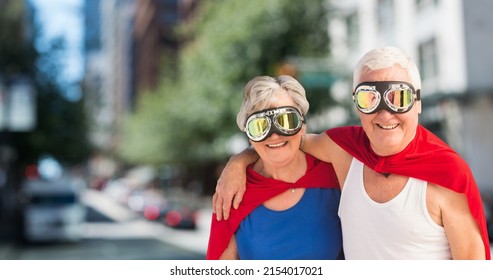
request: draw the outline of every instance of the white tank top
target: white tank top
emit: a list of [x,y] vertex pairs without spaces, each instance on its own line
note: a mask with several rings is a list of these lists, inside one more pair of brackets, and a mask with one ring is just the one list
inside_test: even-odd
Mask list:
[[444,228],[434,222],[430,216],[426,204],[426,192],[427,182],[410,177],[404,188],[396,197],[385,203],[378,203],[372,200],[365,191],[363,180],[363,163],[353,158],[342,192],[339,210],[343,234],[343,246],[346,259],[358,259],[362,260],[377,259],[387,260],[394,259],[408,260],[417,259],[427,260],[446,259],[451,259],[451,252]]

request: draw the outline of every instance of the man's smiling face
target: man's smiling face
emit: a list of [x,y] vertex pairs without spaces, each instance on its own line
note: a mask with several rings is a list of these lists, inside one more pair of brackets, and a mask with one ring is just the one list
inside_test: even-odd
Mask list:
[[[384,156],[395,154],[401,151],[414,139],[418,123],[418,116],[421,111],[421,101],[417,101],[410,111],[403,114],[399,114],[391,113],[385,109],[372,114],[365,114],[357,111],[360,117],[361,123],[364,130],[370,141],[372,149],[379,155]],[[385,69],[377,70],[364,69],[360,76],[358,83],[365,82],[390,81],[400,81],[412,83],[408,73],[405,69],[398,65],[394,65],[393,67]]]

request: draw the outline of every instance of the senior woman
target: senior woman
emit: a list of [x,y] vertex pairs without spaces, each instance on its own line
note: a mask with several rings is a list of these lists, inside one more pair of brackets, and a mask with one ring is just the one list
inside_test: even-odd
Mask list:
[[290,76],[284,75],[278,77],[260,76],[249,81],[245,87],[241,107],[237,116],[237,123],[240,129],[246,133],[250,143],[260,157],[258,161],[250,165],[247,170],[247,187],[243,200],[238,209],[232,210],[229,219],[218,221],[213,213],[210,236],[206,259],[337,259],[342,258],[342,238],[340,222],[337,212],[340,198],[340,188],[334,171],[331,164],[320,161],[300,150],[306,129],[305,119],[309,106],[304,89],[300,83]]

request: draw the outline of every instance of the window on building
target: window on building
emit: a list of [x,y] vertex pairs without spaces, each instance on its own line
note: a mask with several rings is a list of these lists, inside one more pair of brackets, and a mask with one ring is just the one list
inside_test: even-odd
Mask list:
[[430,80],[437,77],[439,73],[438,72],[438,62],[437,47],[436,40],[437,39],[433,38],[419,45],[419,63],[421,75],[421,78],[423,81]]
[[386,28],[394,24],[394,4],[393,0],[378,0],[377,3],[376,10],[377,8],[378,22],[378,26],[381,30],[381,28]]
[[354,14],[351,14],[346,17],[347,35],[347,43],[348,47],[356,46],[358,45],[359,37],[358,17],[357,13],[352,13]]
[[434,7],[438,6],[439,2],[439,0],[416,0],[416,6],[418,10],[420,10],[425,9],[430,7]]
[[395,23],[394,0],[378,0],[377,2],[376,11],[377,17],[378,31],[384,40],[391,42],[393,41],[394,29]]

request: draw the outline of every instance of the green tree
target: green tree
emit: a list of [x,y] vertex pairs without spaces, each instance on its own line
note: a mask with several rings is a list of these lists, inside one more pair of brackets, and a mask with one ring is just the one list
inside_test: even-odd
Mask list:
[[24,1],[11,1],[0,2],[0,76],[7,87],[11,81],[19,77],[24,77],[33,81],[34,90],[36,94],[36,126],[34,130],[29,132],[16,132],[6,131],[8,143],[2,143],[12,146],[18,155],[18,160],[20,165],[35,161],[41,154],[50,154],[67,164],[80,163],[86,159],[90,149],[86,134],[86,120],[83,108],[83,99],[76,101],[70,101],[63,95],[67,88],[60,79],[60,68],[64,54],[65,44],[63,38],[58,38],[49,43],[47,49],[41,52],[35,49],[34,41],[41,28],[33,22],[31,23],[26,15]]
[[[231,0],[227,1],[210,0],[201,2],[201,8],[194,22],[186,26],[182,26],[182,31],[186,38],[192,38],[180,54],[178,80],[163,80],[158,91],[150,94],[143,94],[135,113],[127,120],[120,154],[129,162],[158,164],[169,163],[180,163],[193,166],[213,161],[222,161],[230,155],[226,145],[233,135],[240,132],[235,122],[236,114],[241,102],[242,90],[247,81],[258,75],[278,75],[278,66],[294,57],[325,57],[328,53],[327,21],[324,0],[302,1],[274,0]],[[319,98],[308,91],[308,99]]]
[[33,62],[36,56],[36,52],[33,45],[30,41],[25,39],[25,27],[23,19],[24,15],[24,8],[23,1],[14,1],[13,0],[0,2],[0,75],[4,78],[22,73],[33,73]]

